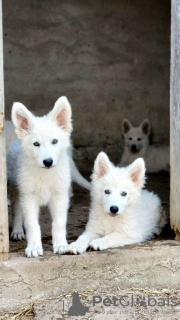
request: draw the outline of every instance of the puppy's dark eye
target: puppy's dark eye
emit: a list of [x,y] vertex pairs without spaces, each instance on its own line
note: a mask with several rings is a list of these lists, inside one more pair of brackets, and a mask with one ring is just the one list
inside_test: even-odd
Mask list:
[[58,142],[58,140],[57,139],[53,139],[52,144],[57,144]]
[[122,196],[124,197],[127,196],[127,192],[122,192],[121,195]]
[[105,194],[109,195],[111,193],[110,190],[106,189],[108,190],[103,191],[105,192]]
[[130,137],[129,140],[132,140],[132,137]]
[[138,137],[137,141],[141,141],[143,139],[139,138]]
[[33,145],[37,147],[41,146],[40,145],[40,143],[36,142],[34,142]]

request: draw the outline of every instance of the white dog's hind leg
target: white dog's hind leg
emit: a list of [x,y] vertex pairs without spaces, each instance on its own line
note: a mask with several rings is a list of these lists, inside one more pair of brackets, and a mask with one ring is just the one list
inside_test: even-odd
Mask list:
[[137,243],[137,242],[141,240],[131,238],[121,234],[122,233],[115,232],[113,232],[101,238],[96,239],[92,241],[91,240],[90,247],[94,250],[104,250],[110,248],[112,248],[121,247],[125,245]]
[[97,234],[90,233],[86,231],[76,240],[76,241],[70,244],[68,248],[68,252],[72,254],[80,254],[86,251],[89,246],[90,242],[97,237]]
[[39,213],[39,206],[36,200],[33,196],[27,196],[22,199],[24,201],[20,204],[23,206],[23,212],[25,229],[26,233],[27,243],[27,247],[25,250],[25,255],[28,257],[36,257],[40,255],[43,255],[43,251],[41,239],[41,232],[39,223],[38,219]]
[[69,200],[68,196],[69,196],[68,192],[64,191],[65,194],[68,194],[65,196],[64,194],[60,195],[53,196],[49,204],[50,209],[52,217],[52,233],[53,247],[53,251],[54,253],[63,254],[67,252],[68,250],[68,244],[66,238],[66,231],[67,217],[69,204]]
[[11,236],[10,236],[12,240],[21,240],[25,239],[25,236],[23,228],[23,215],[21,206],[19,200],[17,200],[12,207],[13,215],[12,225],[12,229]]

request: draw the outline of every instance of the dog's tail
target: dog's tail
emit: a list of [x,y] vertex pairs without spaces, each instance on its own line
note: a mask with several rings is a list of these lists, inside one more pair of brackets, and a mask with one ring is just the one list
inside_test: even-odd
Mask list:
[[78,184],[82,187],[88,190],[91,190],[91,183],[86,180],[80,173],[73,159],[71,157],[71,169],[72,181]]

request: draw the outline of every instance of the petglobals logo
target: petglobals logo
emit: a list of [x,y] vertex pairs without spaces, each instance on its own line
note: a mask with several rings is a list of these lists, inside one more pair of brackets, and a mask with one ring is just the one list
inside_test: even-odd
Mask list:
[[69,310],[68,313],[69,316],[84,316],[88,311],[89,313],[89,308],[87,307],[82,304],[79,297],[79,293],[78,292],[74,292],[72,295],[73,299],[72,305]]
[[132,307],[136,305],[137,306],[138,305],[142,307],[155,307],[155,306],[159,307],[163,307],[167,306],[170,307],[174,307],[178,306],[179,302],[178,298],[172,297],[174,298],[170,298],[169,295],[165,298],[160,297],[156,298],[150,295],[145,296],[139,295],[135,297],[134,295],[124,295],[120,297],[115,297],[109,298],[107,297],[103,299],[101,296],[93,296],[93,307],[100,305],[100,304],[105,306],[106,307],[114,306],[115,307]]
[[[79,294],[76,290],[73,294],[68,294],[68,299],[61,300],[63,303],[63,312],[62,314],[63,318],[68,318],[81,316],[83,317],[86,315],[91,316],[94,312],[99,313],[107,312],[113,313],[111,312],[118,313],[122,313],[122,310],[126,309],[126,312],[129,312],[129,308],[132,308],[138,306],[142,308],[155,308],[157,311],[162,312],[162,308],[166,306],[166,311],[168,307],[174,312],[180,312],[179,303],[179,299],[168,294],[163,296],[146,295],[136,294],[131,294],[123,295],[119,296],[103,297],[99,295],[93,295],[89,298],[87,303],[86,299],[88,295]],[[81,299],[83,298],[83,304]]]
[[64,300],[63,303],[63,309],[64,319],[67,315],[68,317],[81,316],[85,316],[88,311],[89,313],[89,307],[84,306],[80,300],[79,294],[78,292],[74,292],[73,294],[72,292],[72,304],[67,312],[66,310],[65,312],[64,304]]

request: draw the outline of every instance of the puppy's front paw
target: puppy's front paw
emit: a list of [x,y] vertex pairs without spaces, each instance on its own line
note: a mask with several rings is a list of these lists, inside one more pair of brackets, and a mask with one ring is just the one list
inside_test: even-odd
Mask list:
[[42,256],[43,254],[43,250],[42,246],[38,246],[36,247],[29,246],[25,249],[25,253],[26,257],[30,258],[31,257],[35,257]]
[[10,236],[11,240],[16,241],[20,240],[18,241],[20,241],[24,239],[25,239],[25,235],[23,229],[19,229],[21,230],[14,230],[12,231]]
[[63,244],[65,245],[61,244],[63,245],[54,245],[53,248],[53,252],[56,254],[64,254],[68,252],[68,244]]
[[95,239],[97,240],[93,240],[90,244],[90,248],[96,251],[98,250],[102,251],[100,250],[104,250],[108,248],[107,244],[106,243],[103,239]]
[[75,242],[74,242],[70,244],[68,248],[68,252],[71,254],[78,255],[76,254],[80,254],[86,251],[86,246],[83,246],[83,245],[79,243],[79,244]]

